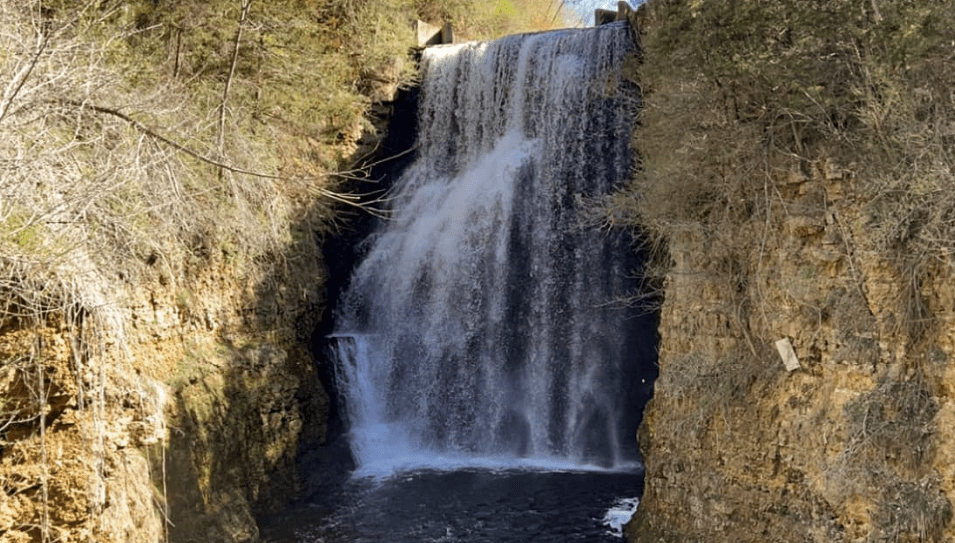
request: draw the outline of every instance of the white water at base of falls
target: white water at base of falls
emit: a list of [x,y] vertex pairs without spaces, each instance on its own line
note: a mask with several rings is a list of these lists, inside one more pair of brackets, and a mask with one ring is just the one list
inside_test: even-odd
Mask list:
[[636,88],[620,78],[622,62],[635,50],[625,24],[515,36],[491,42],[435,47],[424,50],[417,160],[394,185],[390,218],[368,239],[366,255],[352,276],[331,337],[338,356],[336,374],[349,430],[349,440],[360,472],[390,471],[403,468],[479,466],[524,466],[548,469],[631,469],[637,467],[635,413],[628,412],[637,349],[633,342],[631,314],[612,301],[630,288],[633,259],[629,241],[583,222],[587,203],[601,200],[629,177],[632,161],[629,140],[637,104]]

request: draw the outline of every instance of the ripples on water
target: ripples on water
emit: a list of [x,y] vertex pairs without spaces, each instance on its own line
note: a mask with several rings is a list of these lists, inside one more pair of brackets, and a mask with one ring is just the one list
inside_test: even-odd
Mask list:
[[467,469],[456,471],[420,470],[400,473],[386,478],[372,477],[352,478],[338,492],[317,498],[290,511],[263,527],[263,538],[267,543],[422,542],[480,542],[495,543],[518,542],[620,542],[620,536],[613,531],[630,517],[622,511],[635,505],[632,497],[640,492],[643,485],[641,473],[512,471],[506,470]]

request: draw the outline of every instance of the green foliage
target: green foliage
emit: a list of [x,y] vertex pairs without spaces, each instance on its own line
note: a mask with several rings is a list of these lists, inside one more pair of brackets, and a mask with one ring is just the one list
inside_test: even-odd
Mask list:
[[[349,11],[348,3],[288,0],[275,2],[252,2],[242,33],[229,100],[231,116],[246,138],[278,139],[292,147],[275,146],[288,153],[307,152],[299,142],[309,138],[330,145],[338,144],[345,133],[358,123],[368,105],[357,91],[362,62],[377,62],[384,53],[379,49],[370,54],[364,40],[371,29],[358,27],[366,10]],[[171,77],[186,84],[192,92],[199,113],[217,108],[231,70],[233,48],[241,17],[239,1],[220,0],[211,2],[183,2],[164,4],[143,1],[135,4],[133,22],[142,31],[127,42],[127,55],[135,61],[129,74],[132,79],[146,81]],[[408,31],[404,43],[389,43],[391,54],[403,54],[412,37]],[[321,167],[333,168],[338,157],[332,152],[319,157]],[[279,151],[278,162],[289,161]]]
[[510,0],[500,0],[497,5],[495,9],[494,14],[499,17],[513,17],[517,16],[517,10],[514,5]]
[[18,213],[10,213],[2,227],[3,236],[9,239],[23,251],[32,253],[40,250],[42,245],[43,237],[40,227],[33,218],[22,211]]
[[474,0],[416,0],[414,4],[416,13],[420,19],[433,22],[451,22],[455,30],[456,39],[471,40],[483,40],[492,39],[509,34],[549,30],[567,25],[569,21],[573,21],[573,15],[559,4],[546,0],[495,0],[483,2]]

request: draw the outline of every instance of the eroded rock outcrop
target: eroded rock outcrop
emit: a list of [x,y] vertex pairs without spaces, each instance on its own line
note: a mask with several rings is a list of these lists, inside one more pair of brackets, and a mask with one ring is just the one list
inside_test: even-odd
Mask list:
[[317,245],[312,244],[312,258],[290,258],[274,276],[245,281],[221,253],[210,253],[191,270],[175,275],[155,261],[138,287],[126,283],[110,293],[108,304],[87,304],[65,313],[32,313],[31,318],[7,319],[0,333],[0,357],[5,361],[0,379],[3,440],[0,452],[0,530],[4,541],[194,541],[257,541],[256,515],[283,505],[302,488],[298,460],[303,443],[321,444],[325,438],[328,399],[307,346],[320,311],[322,275]]
[[[690,225],[668,240],[672,266],[666,278],[660,329],[660,376],[638,437],[647,465],[645,495],[628,533],[632,541],[942,541],[955,537],[951,522],[955,480],[951,423],[955,409],[951,360],[955,353],[951,269],[941,265],[916,277],[877,249],[867,224],[866,196],[855,193],[853,172],[821,157],[804,168],[780,166],[768,186],[772,201],[767,214],[739,223],[739,230],[716,232]],[[801,363],[801,369],[787,373],[772,343],[788,337]],[[734,250],[744,238],[747,252]]]

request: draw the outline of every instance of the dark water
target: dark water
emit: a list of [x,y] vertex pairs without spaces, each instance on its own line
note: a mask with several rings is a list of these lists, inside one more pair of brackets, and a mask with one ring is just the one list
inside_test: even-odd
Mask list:
[[312,500],[274,519],[262,532],[264,540],[271,543],[387,542],[391,543],[432,542],[618,542],[622,541],[604,521],[608,511],[623,498],[631,498],[640,494],[643,486],[642,475],[637,473],[499,471],[479,470],[441,471],[421,470],[397,474],[389,478],[353,478],[340,491]]

